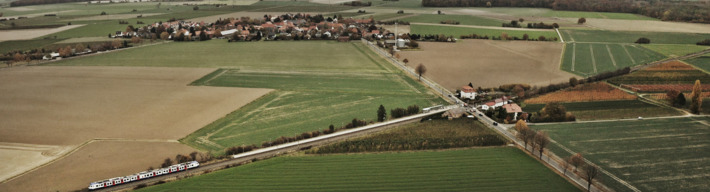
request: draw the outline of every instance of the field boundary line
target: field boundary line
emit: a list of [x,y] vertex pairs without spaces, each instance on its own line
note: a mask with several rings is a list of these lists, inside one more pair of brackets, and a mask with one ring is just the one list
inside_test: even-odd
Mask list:
[[561,43],[565,43],[565,42],[562,37],[560,33],[558,28],[555,28],[555,30],[558,35],[561,42]]
[[572,62],[571,71],[575,72],[576,58],[576,43],[572,43],[573,47],[571,48],[573,49],[572,54]]
[[609,44],[607,44],[605,45],[611,59],[612,63],[613,64],[615,68],[619,68],[618,67],[615,60],[613,55],[610,49]]
[[593,69],[594,74],[595,73],[597,73],[596,60],[595,62],[593,47],[592,45],[589,46],[590,50],[591,57]]
[[634,66],[635,64],[636,66],[636,61],[634,59],[631,55],[627,48],[626,49],[626,45],[621,45],[629,58],[630,58]]

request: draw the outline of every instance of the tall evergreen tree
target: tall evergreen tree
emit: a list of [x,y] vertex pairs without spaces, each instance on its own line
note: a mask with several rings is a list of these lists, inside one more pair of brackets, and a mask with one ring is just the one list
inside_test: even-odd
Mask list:
[[385,107],[382,105],[380,105],[377,112],[377,120],[378,122],[382,122],[385,121],[387,116],[386,113]]
[[701,110],[702,102],[702,89],[701,85],[700,80],[696,80],[695,84],[694,84],[692,93],[691,94],[691,104],[690,109],[692,113],[699,114]]

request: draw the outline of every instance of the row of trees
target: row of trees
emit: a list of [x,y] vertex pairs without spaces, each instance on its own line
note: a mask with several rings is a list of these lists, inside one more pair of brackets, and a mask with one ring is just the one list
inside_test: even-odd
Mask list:
[[556,10],[579,11],[609,12],[630,13],[639,14],[667,21],[676,21],[706,23],[710,23],[710,4],[703,1],[669,1],[647,0],[638,1],[624,0],[602,0],[598,1],[580,0],[498,0],[494,1],[490,0],[422,0],[422,5],[426,7],[530,7],[551,8]]
[[544,36],[540,36],[537,38],[532,38],[527,34],[523,34],[523,36],[521,37],[507,35],[509,34],[505,32],[502,32],[500,36],[496,36],[480,35],[476,34],[462,35],[459,37],[462,39],[482,39],[503,40],[514,40],[535,41],[557,41],[558,39],[557,37],[553,37],[549,38]]
[[[693,86],[692,91],[690,95],[691,101],[689,108],[690,112],[695,114],[699,114],[702,110],[702,102],[703,98],[702,91],[702,86],[700,80],[696,80]],[[681,91],[674,89],[666,91],[666,101],[674,107],[681,108],[685,107],[687,101],[685,95]]]
[[[188,155],[177,154],[174,160],[170,158],[166,158],[161,165],[161,168],[165,168],[175,164],[183,163],[191,161],[205,162],[213,160],[215,158],[208,152],[204,153],[200,153],[196,151],[192,152]],[[149,170],[153,170],[155,168],[151,167],[147,169]]]
[[[516,123],[515,128],[517,132],[517,137],[524,142],[525,148],[527,151],[529,143],[533,151],[537,150],[539,153],[539,158],[542,159],[542,155],[545,149],[551,142],[547,133],[543,131],[537,131],[530,129],[527,125],[524,120],[520,120]],[[577,153],[577,154],[571,156],[564,159],[560,164],[563,169],[563,173],[565,176],[567,171],[573,166],[574,167],[573,172],[577,173],[578,169],[582,168],[581,176],[586,180],[588,184],[587,188],[589,192],[591,186],[596,178],[600,175],[600,169],[596,165],[588,164],[584,159],[581,154]]]
[[[46,48],[34,49],[27,51],[11,51],[4,54],[0,57],[0,61],[5,61],[6,65],[11,66],[17,63],[25,62],[29,63],[33,60],[42,60],[45,56],[49,56],[50,53],[54,52],[58,53],[60,57],[70,57],[86,53],[110,50],[123,48],[129,46],[128,41],[116,40],[108,42],[93,43],[88,45],[88,46],[82,43],[71,44],[61,47],[44,49]],[[142,41],[139,39],[136,40],[132,39],[132,43],[139,43]]]
[[710,46],[710,39],[706,39],[702,41],[696,43],[696,45],[701,45]]

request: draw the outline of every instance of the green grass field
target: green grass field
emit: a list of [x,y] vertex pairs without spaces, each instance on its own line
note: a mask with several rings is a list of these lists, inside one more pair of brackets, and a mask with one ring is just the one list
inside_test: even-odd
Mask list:
[[[681,113],[675,110],[657,106],[636,100],[625,100],[623,101],[605,101],[585,102],[563,103],[562,104],[567,110],[569,112],[576,116],[577,120],[591,120],[614,119],[628,119],[640,117],[654,117],[665,116],[682,115]],[[528,104],[523,107],[523,111],[530,112],[539,112],[546,104]]]
[[[548,132],[551,138],[561,145],[576,153],[580,153],[589,160],[642,191],[706,191],[710,186],[707,181],[710,177],[707,173],[707,169],[710,168],[710,153],[707,153],[710,142],[710,127],[708,123],[709,117],[694,117],[690,118],[650,119],[591,123],[573,123],[542,125],[532,125],[531,128]],[[609,177],[602,177],[603,183],[617,191],[632,191]],[[554,144],[549,148],[559,156],[564,157],[572,154]]]
[[438,24],[442,21],[453,20],[451,21],[456,21],[460,22],[460,25],[470,25],[487,26],[491,26],[500,27],[504,23],[508,22],[499,20],[480,17],[467,15],[439,15],[424,14],[402,19],[403,21],[425,23],[434,23]]
[[639,38],[644,37],[649,38],[652,44],[694,44],[705,39],[710,39],[710,34],[680,33],[658,32],[623,31],[586,30],[560,30],[561,34],[566,42],[594,42],[617,43],[628,43],[630,44],[636,42]]
[[664,58],[664,56],[655,52],[638,45],[628,44],[610,44],[588,43],[567,43],[565,49],[562,62],[561,69],[581,76],[592,75],[604,72],[611,71],[627,67],[653,62]]
[[700,57],[692,58],[684,61],[692,65],[703,70],[706,72],[710,72],[710,54],[706,54]]
[[38,39],[34,40],[26,40],[6,41],[0,42],[0,54],[3,54],[12,51],[27,51],[33,49],[44,47],[63,40],[64,39]]
[[540,36],[544,36],[549,39],[550,38],[557,38],[556,32],[552,31],[528,31],[506,30],[491,29],[473,28],[457,26],[440,26],[418,25],[415,24],[410,26],[411,33],[422,34],[422,35],[429,34],[443,34],[449,36],[449,35],[458,38],[462,35],[476,34],[480,36],[500,36],[502,32],[506,32],[509,36],[522,38],[523,34],[528,34],[532,38],[536,38]]
[[699,52],[708,49],[710,49],[710,47],[706,46],[691,45],[669,44],[648,44],[646,45],[642,45],[643,47],[654,51],[658,53],[660,53],[668,57],[677,57],[687,55],[693,53]]
[[429,120],[417,123],[412,123],[404,125],[378,133],[351,139],[344,141],[315,148],[306,152],[315,154],[338,153],[369,152],[394,151],[410,150],[441,149],[481,146],[499,146],[508,143],[505,139],[484,125],[479,121],[468,118],[460,118],[452,120],[440,119]]
[[560,191],[581,191],[519,149],[507,147],[486,148],[439,151],[428,151],[393,153],[329,155],[308,156],[290,156],[278,157],[183,180],[146,188],[138,191],[340,191],[539,191],[553,192]]
[[[222,39],[203,42],[179,42],[156,45],[104,54],[100,57],[89,57],[55,62],[50,65],[68,65],[91,66],[95,65],[114,66],[202,67],[223,68],[192,83],[201,86],[269,88],[276,90],[216,121],[181,140],[186,143],[197,148],[219,153],[225,148],[238,145],[260,144],[282,136],[293,136],[305,132],[327,129],[330,124],[340,127],[355,118],[371,121],[376,119],[376,109],[381,103],[388,109],[418,104],[421,108],[444,103],[442,99],[432,94],[415,80],[406,76],[360,43],[340,43],[332,41],[272,42],[258,42],[228,43]],[[155,55],[165,55],[162,57],[152,57]],[[210,142],[204,142],[205,137]]]

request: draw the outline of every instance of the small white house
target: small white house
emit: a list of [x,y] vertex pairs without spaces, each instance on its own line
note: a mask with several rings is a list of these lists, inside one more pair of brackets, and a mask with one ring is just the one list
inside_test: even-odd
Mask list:
[[495,109],[495,102],[491,101],[489,102],[487,102],[482,105],[481,104],[481,109],[484,110]]
[[471,100],[475,99],[477,93],[476,90],[469,86],[463,86],[460,92],[460,98],[465,99],[471,99]]
[[513,120],[516,121],[517,119],[518,114],[522,114],[523,112],[520,106],[514,103],[510,104],[505,104],[502,106],[506,111],[507,114],[513,113]]
[[494,100],[495,104],[495,107],[501,107],[506,104],[508,104],[508,97],[504,96],[500,98]]

